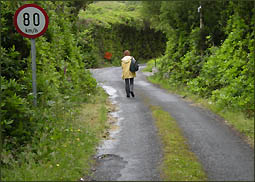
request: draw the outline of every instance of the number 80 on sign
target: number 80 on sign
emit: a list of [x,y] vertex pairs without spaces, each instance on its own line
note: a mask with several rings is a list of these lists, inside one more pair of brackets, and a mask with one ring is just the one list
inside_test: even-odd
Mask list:
[[44,9],[43,9],[39,6],[35,4],[27,4],[22,6],[15,12],[14,19],[14,24],[16,28],[17,31],[23,36],[29,38],[36,38],[42,35],[47,29],[49,21],[47,14]]

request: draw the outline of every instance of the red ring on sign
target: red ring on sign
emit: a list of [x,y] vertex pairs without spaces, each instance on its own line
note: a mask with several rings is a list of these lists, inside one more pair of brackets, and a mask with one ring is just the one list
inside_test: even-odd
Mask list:
[[[38,37],[42,35],[46,32],[47,28],[48,28],[49,20],[48,16],[45,10],[39,6],[35,4],[26,4],[24,5],[19,8],[18,9],[15,13],[13,21],[14,25],[15,25],[16,29],[22,36],[33,39]],[[17,19],[18,15],[22,9],[27,8],[28,7],[33,7],[38,9],[44,14],[45,18],[45,25],[42,31],[37,34],[33,35],[26,34],[20,30],[19,26],[18,28]]]

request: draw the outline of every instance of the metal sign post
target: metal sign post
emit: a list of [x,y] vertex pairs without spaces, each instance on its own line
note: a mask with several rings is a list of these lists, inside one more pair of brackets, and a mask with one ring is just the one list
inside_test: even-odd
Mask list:
[[35,4],[26,4],[22,6],[15,12],[15,13],[13,21],[17,31],[23,36],[31,39],[31,49],[32,69],[32,83],[34,100],[33,102],[34,106],[37,106],[37,98],[36,77],[36,53],[35,38],[39,37],[40,36],[44,33],[45,33],[48,27],[49,20],[47,14],[44,9],[39,6]]
[[31,49],[32,65],[32,85],[33,89],[34,103],[33,101],[35,108],[37,105],[37,94],[36,79],[36,52],[35,39],[31,39]]

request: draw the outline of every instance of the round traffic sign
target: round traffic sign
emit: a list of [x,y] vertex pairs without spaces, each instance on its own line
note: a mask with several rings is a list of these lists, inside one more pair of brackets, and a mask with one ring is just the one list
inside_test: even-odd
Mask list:
[[17,10],[15,13],[14,18],[14,24],[16,28],[16,29],[22,36],[33,39],[38,37],[42,35],[46,31],[48,27],[49,19],[47,14],[45,10],[39,6],[35,4],[26,4],[17,9],[19,10]]

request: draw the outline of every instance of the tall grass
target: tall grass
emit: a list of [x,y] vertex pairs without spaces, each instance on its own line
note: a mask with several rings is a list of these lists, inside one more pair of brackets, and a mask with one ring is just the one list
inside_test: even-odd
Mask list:
[[97,94],[87,103],[82,104],[78,107],[70,107],[67,109],[63,110],[63,107],[56,108],[56,115],[58,115],[58,119],[51,123],[48,123],[45,129],[40,133],[38,132],[40,142],[35,141],[29,145],[25,146],[24,152],[17,155],[16,159],[9,159],[8,165],[2,166],[2,180],[7,181],[42,181],[46,180],[53,181],[75,181],[84,176],[88,175],[90,172],[90,167],[94,162],[92,157],[96,150],[96,147],[107,126],[107,101],[107,95],[100,89]]

